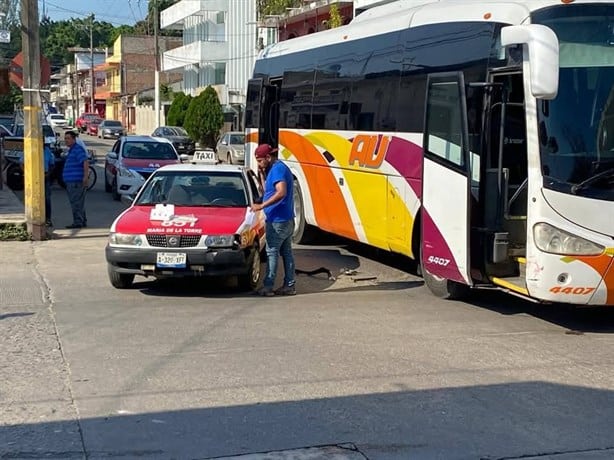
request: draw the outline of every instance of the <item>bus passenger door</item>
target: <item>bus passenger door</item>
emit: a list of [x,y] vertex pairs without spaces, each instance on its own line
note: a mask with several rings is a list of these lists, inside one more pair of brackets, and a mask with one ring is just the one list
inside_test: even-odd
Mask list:
[[467,123],[464,78],[461,72],[428,76],[423,148],[424,152],[423,161],[421,253],[422,269],[435,277],[467,285],[473,284],[470,274],[470,191],[471,171],[467,138]]

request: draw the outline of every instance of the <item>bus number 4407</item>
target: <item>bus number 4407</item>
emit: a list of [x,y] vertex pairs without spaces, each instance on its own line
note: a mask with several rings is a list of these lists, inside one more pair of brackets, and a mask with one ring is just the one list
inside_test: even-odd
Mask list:
[[427,260],[430,263],[446,267],[450,262],[450,259],[440,258],[442,257],[429,256]]
[[567,287],[555,286],[549,289],[550,292],[556,294],[565,294],[570,295],[568,294],[579,295],[586,295],[594,291],[596,289],[592,287]]

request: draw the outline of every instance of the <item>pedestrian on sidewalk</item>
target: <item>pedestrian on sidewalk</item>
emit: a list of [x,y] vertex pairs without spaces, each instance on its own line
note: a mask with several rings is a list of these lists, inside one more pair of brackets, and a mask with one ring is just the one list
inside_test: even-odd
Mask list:
[[[44,183],[45,205],[45,217],[46,221],[45,223],[47,227],[52,227],[51,212],[51,186],[53,170],[55,166],[55,158],[52,152],[50,143],[45,141],[43,148],[44,156],[43,160],[45,181]],[[23,172],[24,168],[24,157],[22,156],[20,160],[20,166]]]
[[64,138],[69,150],[64,164],[63,177],[72,211],[73,222],[65,228],[74,229],[82,228],[87,226],[87,221],[85,209],[85,196],[87,188],[87,183],[89,171],[89,165],[88,156],[86,150],[76,142],[77,136],[74,131],[66,131]]
[[[255,154],[259,169],[265,176],[263,203],[251,205],[253,211],[264,210],[266,218],[266,238],[267,270],[262,289],[257,292],[262,296],[285,295],[295,295],[295,266],[292,248],[292,237],[294,229],[293,177],[289,168],[277,158],[277,150],[266,144],[262,144],[257,147]],[[279,256],[283,257],[284,275],[284,281],[282,286],[275,291],[273,288],[277,272]]]

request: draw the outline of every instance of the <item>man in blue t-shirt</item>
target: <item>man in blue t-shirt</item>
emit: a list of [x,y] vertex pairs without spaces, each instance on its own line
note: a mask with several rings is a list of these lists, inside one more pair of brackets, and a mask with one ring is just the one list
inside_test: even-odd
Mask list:
[[[262,289],[258,293],[263,296],[284,295],[295,295],[295,265],[292,250],[292,237],[294,229],[293,178],[291,171],[285,164],[277,159],[277,150],[265,143],[257,147],[255,155],[260,171],[264,171],[266,175],[263,200],[261,204],[252,204],[252,210],[257,211],[264,209],[266,220],[266,238],[267,270]],[[277,272],[278,259],[280,255],[283,259],[284,269],[284,285],[273,292],[273,287]]]
[[75,229],[86,227],[87,223],[85,208],[85,194],[87,187],[87,183],[89,172],[89,164],[87,152],[76,141],[76,133],[72,131],[66,131],[64,139],[69,149],[65,161],[63,172],[63,179],[66,185],[66,188],[73,215],[73,221],[71,225],[66,226],[66,228]]

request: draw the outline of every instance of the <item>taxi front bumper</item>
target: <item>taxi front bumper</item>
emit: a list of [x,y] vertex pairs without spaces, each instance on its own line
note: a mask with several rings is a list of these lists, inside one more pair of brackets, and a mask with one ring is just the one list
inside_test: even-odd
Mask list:
[[[248,249],[239,249],[223,248],[209,249],[183,248],[179,249],[161,248],[136,248],[116,247],[107,245],[105,249],[106,260],[117,273],[132,274],[147,276],[182,277],[189,276],[222,276],[245,275],[248,270],[248,261],[250,253]],[[156,267],[158,253],[186,253],[186,268],[180,268]]]

